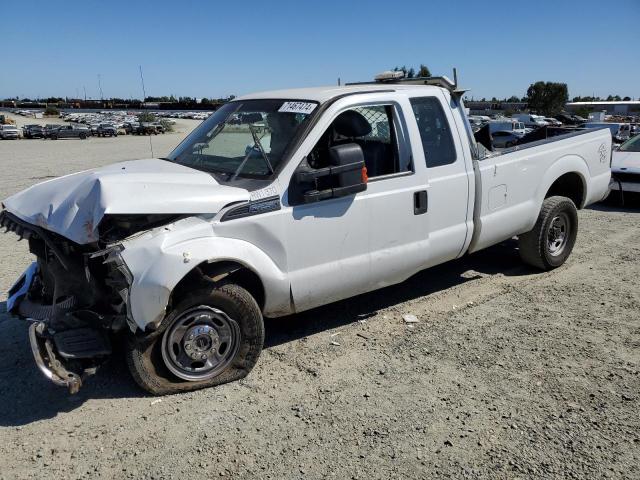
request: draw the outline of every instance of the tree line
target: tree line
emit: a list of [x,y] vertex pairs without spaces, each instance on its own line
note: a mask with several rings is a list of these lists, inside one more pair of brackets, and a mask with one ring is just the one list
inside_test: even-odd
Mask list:
[[[23,98],[15,97],[13,98],[4,98],[3,102],[33,103],[44,104],[68,104],[72,103],[97,102],[108,104],[129,105],[138,105],[144,103],[141,99],[133,98],[125,99],[117,97],[106,98],[102,99],[90,99],[86,100],[72,97]],[[184,105],[192,105],[196,104],[211,105],[217,105],[228,102],[237,97],[233,95],[221,98],[203,98],[199,100],[194,97],[182,96],[176,97],[172,95],[168,96],[157,96],[159,97],[149,96],[145,97],[144,102],[150,103],[172,103]]]

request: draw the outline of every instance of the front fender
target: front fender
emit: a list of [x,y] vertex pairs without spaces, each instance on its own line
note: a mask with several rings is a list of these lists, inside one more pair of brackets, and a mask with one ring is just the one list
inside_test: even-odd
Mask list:
[[264,315],[276,315],[291,312],[288,275],[281,271],[268,255],[253,244],[243,240],[214,236],[210,224],[203,221],[190,226],[191,238],[186,238],[183,229],[173,230],[162,228],[141,236],[123,242],[123,249],[120,254],[133,277],[129,294],[129,315],[137,327],[143,330],[150,324],[157,324],[164,318],[171,293],[176,285],[194,268],[203,262],[234,261],[247,267],[259,276],[264,286],[265,300],[263,311]]

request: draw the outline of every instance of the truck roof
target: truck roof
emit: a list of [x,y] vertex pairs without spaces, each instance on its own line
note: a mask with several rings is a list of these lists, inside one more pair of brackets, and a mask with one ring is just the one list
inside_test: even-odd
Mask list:
[[424,94],[428,92],[434,92],[437,90],[445,90],[444,88],[428,85],[402,85],[390,83],[382,83],[380,84],[370,84],[339,86],[311,87],[307,88],[288,89],[259,92],[241,96],[236,100],[265,99],[281,99],[304,100],[316,101],[321,103],[342,95],[357,93],[373,93],[379,91],[399,91],[408,92],[413,91],[417,94]]

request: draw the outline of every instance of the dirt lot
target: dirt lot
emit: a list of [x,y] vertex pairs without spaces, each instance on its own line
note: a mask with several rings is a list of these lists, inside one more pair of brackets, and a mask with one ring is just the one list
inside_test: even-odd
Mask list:
[[[577,246],[567,265],[551,273],[538,273],[521,265],[513,241],[425,272],[403,284],[286,319],[267,321],[266,348],[254,372],[244,381],[209,390],[161,398],[148,397],[135,386],[123,363],[114,359],[74,397],[48,383],[33,365],[23,322],[0,314],[0,478],[146,478],[153,479],[268,478],[640,478],[640,207],[597,207],[581,211]],[[148,156],[148,137],[108,139],[0,142],[0,198],[49,177],[125,159]],[[5,291],[30,261],[26,246],[10,234],[0,236],[0,290]],[[154,137],[154,149],[159,157],[181,138],[177,134]],[[411,312],[421,321],[409,326],[401,318]]]

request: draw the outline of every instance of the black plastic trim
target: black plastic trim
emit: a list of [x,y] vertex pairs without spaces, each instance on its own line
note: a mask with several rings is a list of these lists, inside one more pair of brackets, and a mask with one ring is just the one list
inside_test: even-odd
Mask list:
[[247,202],[232,208],[225,213],[220,220],[221,222],[258,215],[269,212],[277,211],[281,209],[281,204],[279,196],[271,196],[260,200]]

